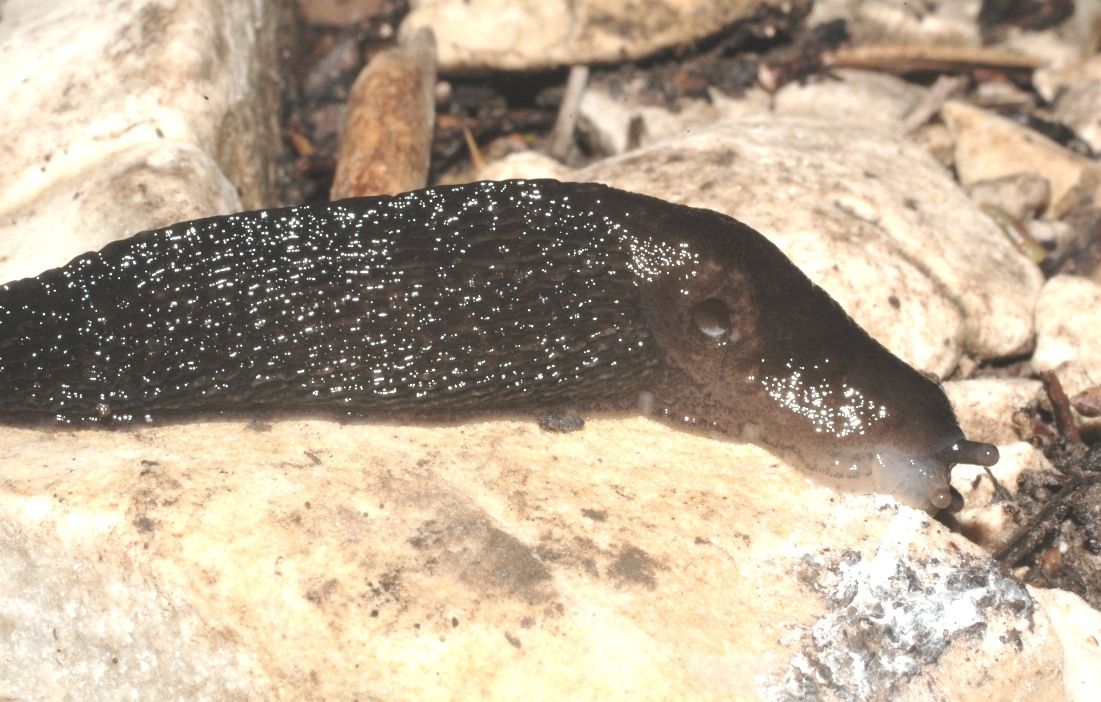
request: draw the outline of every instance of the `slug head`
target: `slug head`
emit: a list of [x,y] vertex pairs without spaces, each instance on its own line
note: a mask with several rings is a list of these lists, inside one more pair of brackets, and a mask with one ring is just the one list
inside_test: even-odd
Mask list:
[[655,415],[756,442],[843,487],[889,493],[910,506],[936,510],[950,503],[949,473],[953,463],[993,464],[999,458],[995,446],[967,441],[940,386],[898,359],[863,331],[832,298],[803,275],[778,249],[752,228],[718,213],[664,204],[649,207],[625,239],[640,290],[641,304],[666,363],[663,377],[651,390]]

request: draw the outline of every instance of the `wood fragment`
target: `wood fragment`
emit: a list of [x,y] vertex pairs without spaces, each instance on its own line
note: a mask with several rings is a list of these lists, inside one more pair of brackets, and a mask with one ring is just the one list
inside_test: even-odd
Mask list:
[[487,164],[486,160],[471,130],[468,125],[464,123],[462,127],[463,138],[469,153],[471,164],[471,170],[476,173],[485,168]]
[[1032,71],[1044,65],[1044,60],[1017,52],[993,47],[905,45],[871,45],[841,48],[823,57],[825,66],[888,71],[902,73],[914,71],[967,71],[980,68],[986,68],[1013,71]]
[[1013,500],[1013,495],[1002,484],[996,477],[991,469],[987,466],[982,466],[985,472],[991,481],[994,492],[992,503],[997,502],[1009,502]]
[[317,152],[308,136],[300,130],[296,128],[288,128],[285,132],[293,147],[298,157],[311,157]]
[[423,29],[410,36],[406,43],[378,54],[361,72],[352,87],[331,195],[332,199],[371,195],[394,194],[426,187],[435,108],[436,59],[435,40],[430,30]]
[[1075,443],[1083,443],[1071,409],[1070,402],[1057,376],[1053,371],[1044,372],[1041,377],[1045,391],[1052,405],[1056,426],[1060,434]]
[[1008,543],[993,553],[993,558],[1011,569],[1032,552],[1053,532],[1072,510],[1068,502],[1077,492],[1080,481],[1073,478],[1061,492],[1052,498],[1028,524],[1011,538]]

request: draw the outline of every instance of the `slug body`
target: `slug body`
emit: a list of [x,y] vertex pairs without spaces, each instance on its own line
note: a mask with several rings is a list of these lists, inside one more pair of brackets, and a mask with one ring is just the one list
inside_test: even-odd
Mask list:
[[757,231],[724,215],[596,185],[545,181],[505,181],[426,189],[392,197],[365,198],[203,219],[132,236],[37,276],[0,286],[0,415],[13,419],[48,417],[64,423],[124,422],[185,414],[271,409],[373,416],[459,416],[498,411],[619,410],[641,407],[653,416],[735,438],[748,438],[840,482],[891,493],[912,506],[943,507],[949,502],[948,473],[953,462],[994,463],[995,447],[966,441],[941,388],[885,350]]

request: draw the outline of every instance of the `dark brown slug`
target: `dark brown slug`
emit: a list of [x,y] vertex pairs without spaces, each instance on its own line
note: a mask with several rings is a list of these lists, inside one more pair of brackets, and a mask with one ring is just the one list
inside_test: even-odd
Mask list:
[[425,189],[404,194],[201,219],[135,235],[36,276],[0,286],[0,415],[11,421],[48,417],[64,423],[150,421],[155,417],[270,409],[372,416],[452,417],[504,411],[543,413],[558,408],[593,411],[639,408],[652,416],[763,445],[836,481],[892,494],[910,506],[941,508],[949,503],[948,470],[957,461],[989,465],[998,460],[995,446],[966,441],[941,388],[880,346],[761,234],[725,215],[597,185],[548,181],[504,181]]

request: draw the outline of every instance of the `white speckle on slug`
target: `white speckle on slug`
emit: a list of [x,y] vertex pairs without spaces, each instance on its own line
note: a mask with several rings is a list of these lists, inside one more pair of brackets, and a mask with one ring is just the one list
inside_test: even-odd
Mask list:
[[[815,381],[819,369],[817,365],[809,368],[791,361],[787,361],[784,375],[767,375],[761,379],[761,384],[768,396],[786,410],[804,417],[813,424],[816,432],[840,438],[864,435],[872,424],[887,418],[886,408],[865,397],[859,389],[846,385],[837,388],[830,382]],[[843,398],[841,403],[834,401],[835,394]],[[829,359],[823,359],[822,364],[829,364]]]

